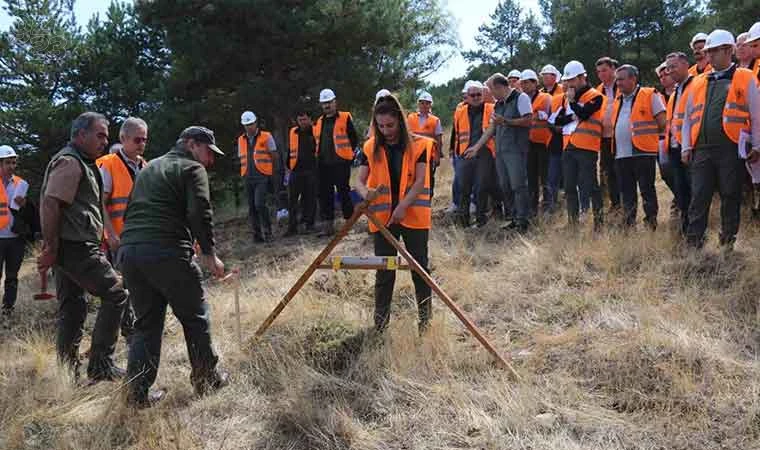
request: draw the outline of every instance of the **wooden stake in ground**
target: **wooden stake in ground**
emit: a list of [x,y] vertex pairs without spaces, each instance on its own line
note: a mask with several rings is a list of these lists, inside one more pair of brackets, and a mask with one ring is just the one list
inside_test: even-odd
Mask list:
[[[368,203],[364,202],[356,206],[354,213],[341,229],[311,264],[286,294],[257,330],[255,336],[260,337],[269,327],[277,317],[318,268],[333,268],[333,266],[323,264],[337,244],[345,237],[361,215],[366,215],[371,222],[375,224],[385,238],[399,253],[408,262],[408,267],[419,275],[441,299],[444,303],[497,361],[503,367],[509,371],[513,378],[519,381],[520,377],[514,369],[486,338],[479,329],[465,314],[458,306],[440,287],[425,270],[399,242],[393,236],[381,221],[368,211]],[[366,264],[366,268],[377,269],[378,262],[374,261],[370,264]]]

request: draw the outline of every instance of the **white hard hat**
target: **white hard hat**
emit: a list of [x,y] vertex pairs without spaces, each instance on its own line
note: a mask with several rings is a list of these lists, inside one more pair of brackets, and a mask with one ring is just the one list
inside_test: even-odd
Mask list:
[[[383,97],[391,96],[392,94],[389,90],[385,89],[380,89],[376,94],[375,99],[376,101]],[[328,101],[330,100],[325,100]]]
[[256,122],[257,118],[255,114],[251,111],[246,111],[242,113],[241,118],[241,124],[245,126],[246,125],[252,124]]
[[319,98],[319,102],[328,102],[334,100],[336,97],[335,93],[330,89],[323,89],[320,93]]
[[541,75],[548,74],[552,74],[559,78],[561,74],[560,73],[556,67],[551,64],[547,64],[541,69],[540,73]]
[[539,81],[538,80],[538,78],[535,72],[536,71],[534,71],[530,69],[525,69],[527,70],[523,70],[520,76],[520,81],[529,80]]
[[666,62],[662,62],[655,70],[656,75],[658,75],[659,76],[661,71],[662,71],[667,68],[667,64]]
[[481,90],[485,88],[485,85],[479,81],[475,80],[474,79],[468,89],[471,88],[481,89]]
[[691,40],[690,45],[691,48],[693,49],[695,43],[702,41],[707,41],[708,36],[706,33],[700,32],[696,34],[695,34]]
[[760,39],[760,22],[756,22],[751,26],[749,30],[748,29],[749,36],[746,41],[747,42],[752,42],[756,40]]
[[729,31],[717,29],[710,33],[705,43],[704,50],[714,49],[725,45],[735,45],[735,40],[733,35]]
[[0,147],[0,159],[10,158],[13,157],[17,157],[17,155],[13,148],[7,145],[3,145],[1,146]]
[[467,80],[464,85],[463,90],[462,88],[462,93],[467,93],[467,92],[474,82],[473,80]]
[[508,75],[507,78],[518,78],[518,80],[521,76],[521,72],[518,70],[511,70]]
[[749,33],[747,32],[743,32],[736,36],[736,42],[738,46],[741,43],[746,43],[749,36]]
[[426,91],[422,91],[418,97],[418,101],[426,101],[431,103],[432,104],[433,103],[433,99],[432,95],[428,92]]
[[562,77],[562,81],[566,81],[575,78],[580,75],[584,75],[587,73],[582,63],[576,60],[572,60],[565,65]]

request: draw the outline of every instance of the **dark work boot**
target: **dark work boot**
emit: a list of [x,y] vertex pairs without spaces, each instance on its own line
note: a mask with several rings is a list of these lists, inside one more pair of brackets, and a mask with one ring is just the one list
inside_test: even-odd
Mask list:
[[193,380],[193,385],[197,395],[202,396],[212,393],[228,385],[229,383],[229,373],[223,369],[217,369],[208,377],[197,380]]

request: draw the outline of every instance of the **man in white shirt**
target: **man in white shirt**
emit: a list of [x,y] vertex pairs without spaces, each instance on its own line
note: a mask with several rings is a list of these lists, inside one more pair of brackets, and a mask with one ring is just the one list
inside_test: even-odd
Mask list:
[[5,197],[0,205],[0,214],[8,218],[7,222],[0,230],[0,271],[4,270],[4,278],[5,276],[2,315],[6,317],[11,315],[17,299],[18,273],[23,260],[25,248],[25,242],[23,238],[12,231],[14,223],[14,212],[22,208],[26,202],[26,193],[28,189],[28,183],[19,177],[15,175],[17,155],[11,146],[3,145],[0,149],[0,176],[4,190]]

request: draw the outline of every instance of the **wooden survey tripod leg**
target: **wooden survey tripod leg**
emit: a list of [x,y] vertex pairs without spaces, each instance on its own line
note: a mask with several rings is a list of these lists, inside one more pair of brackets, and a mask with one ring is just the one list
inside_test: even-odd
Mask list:
[[458,306],[437,284],[425,270],[400,243],[390,232],[380,220],[376,218],[372,212],[366,211],[364,213],[368,218],[379,230],[388,242],[402,255],[409,265],[411,269],[415,272],[423,279],[465,326],[476,338],[494,357],[503,367],[507,369],[516,380],[520,380],[519,376],[515,370],[485,337],[478,328],[465,314]]
[[328,244],[316,258],[307,268],[301,276],[286,294],[254,334],[257,337],[261,336],[271,325],[277,317],[308,280],[311,276],[319,267],[341,240],[345,237],[356,222],[364,213],[367,207],[367,202],[363,202],[355,206],[353,215],[347,220],[343,226]]

